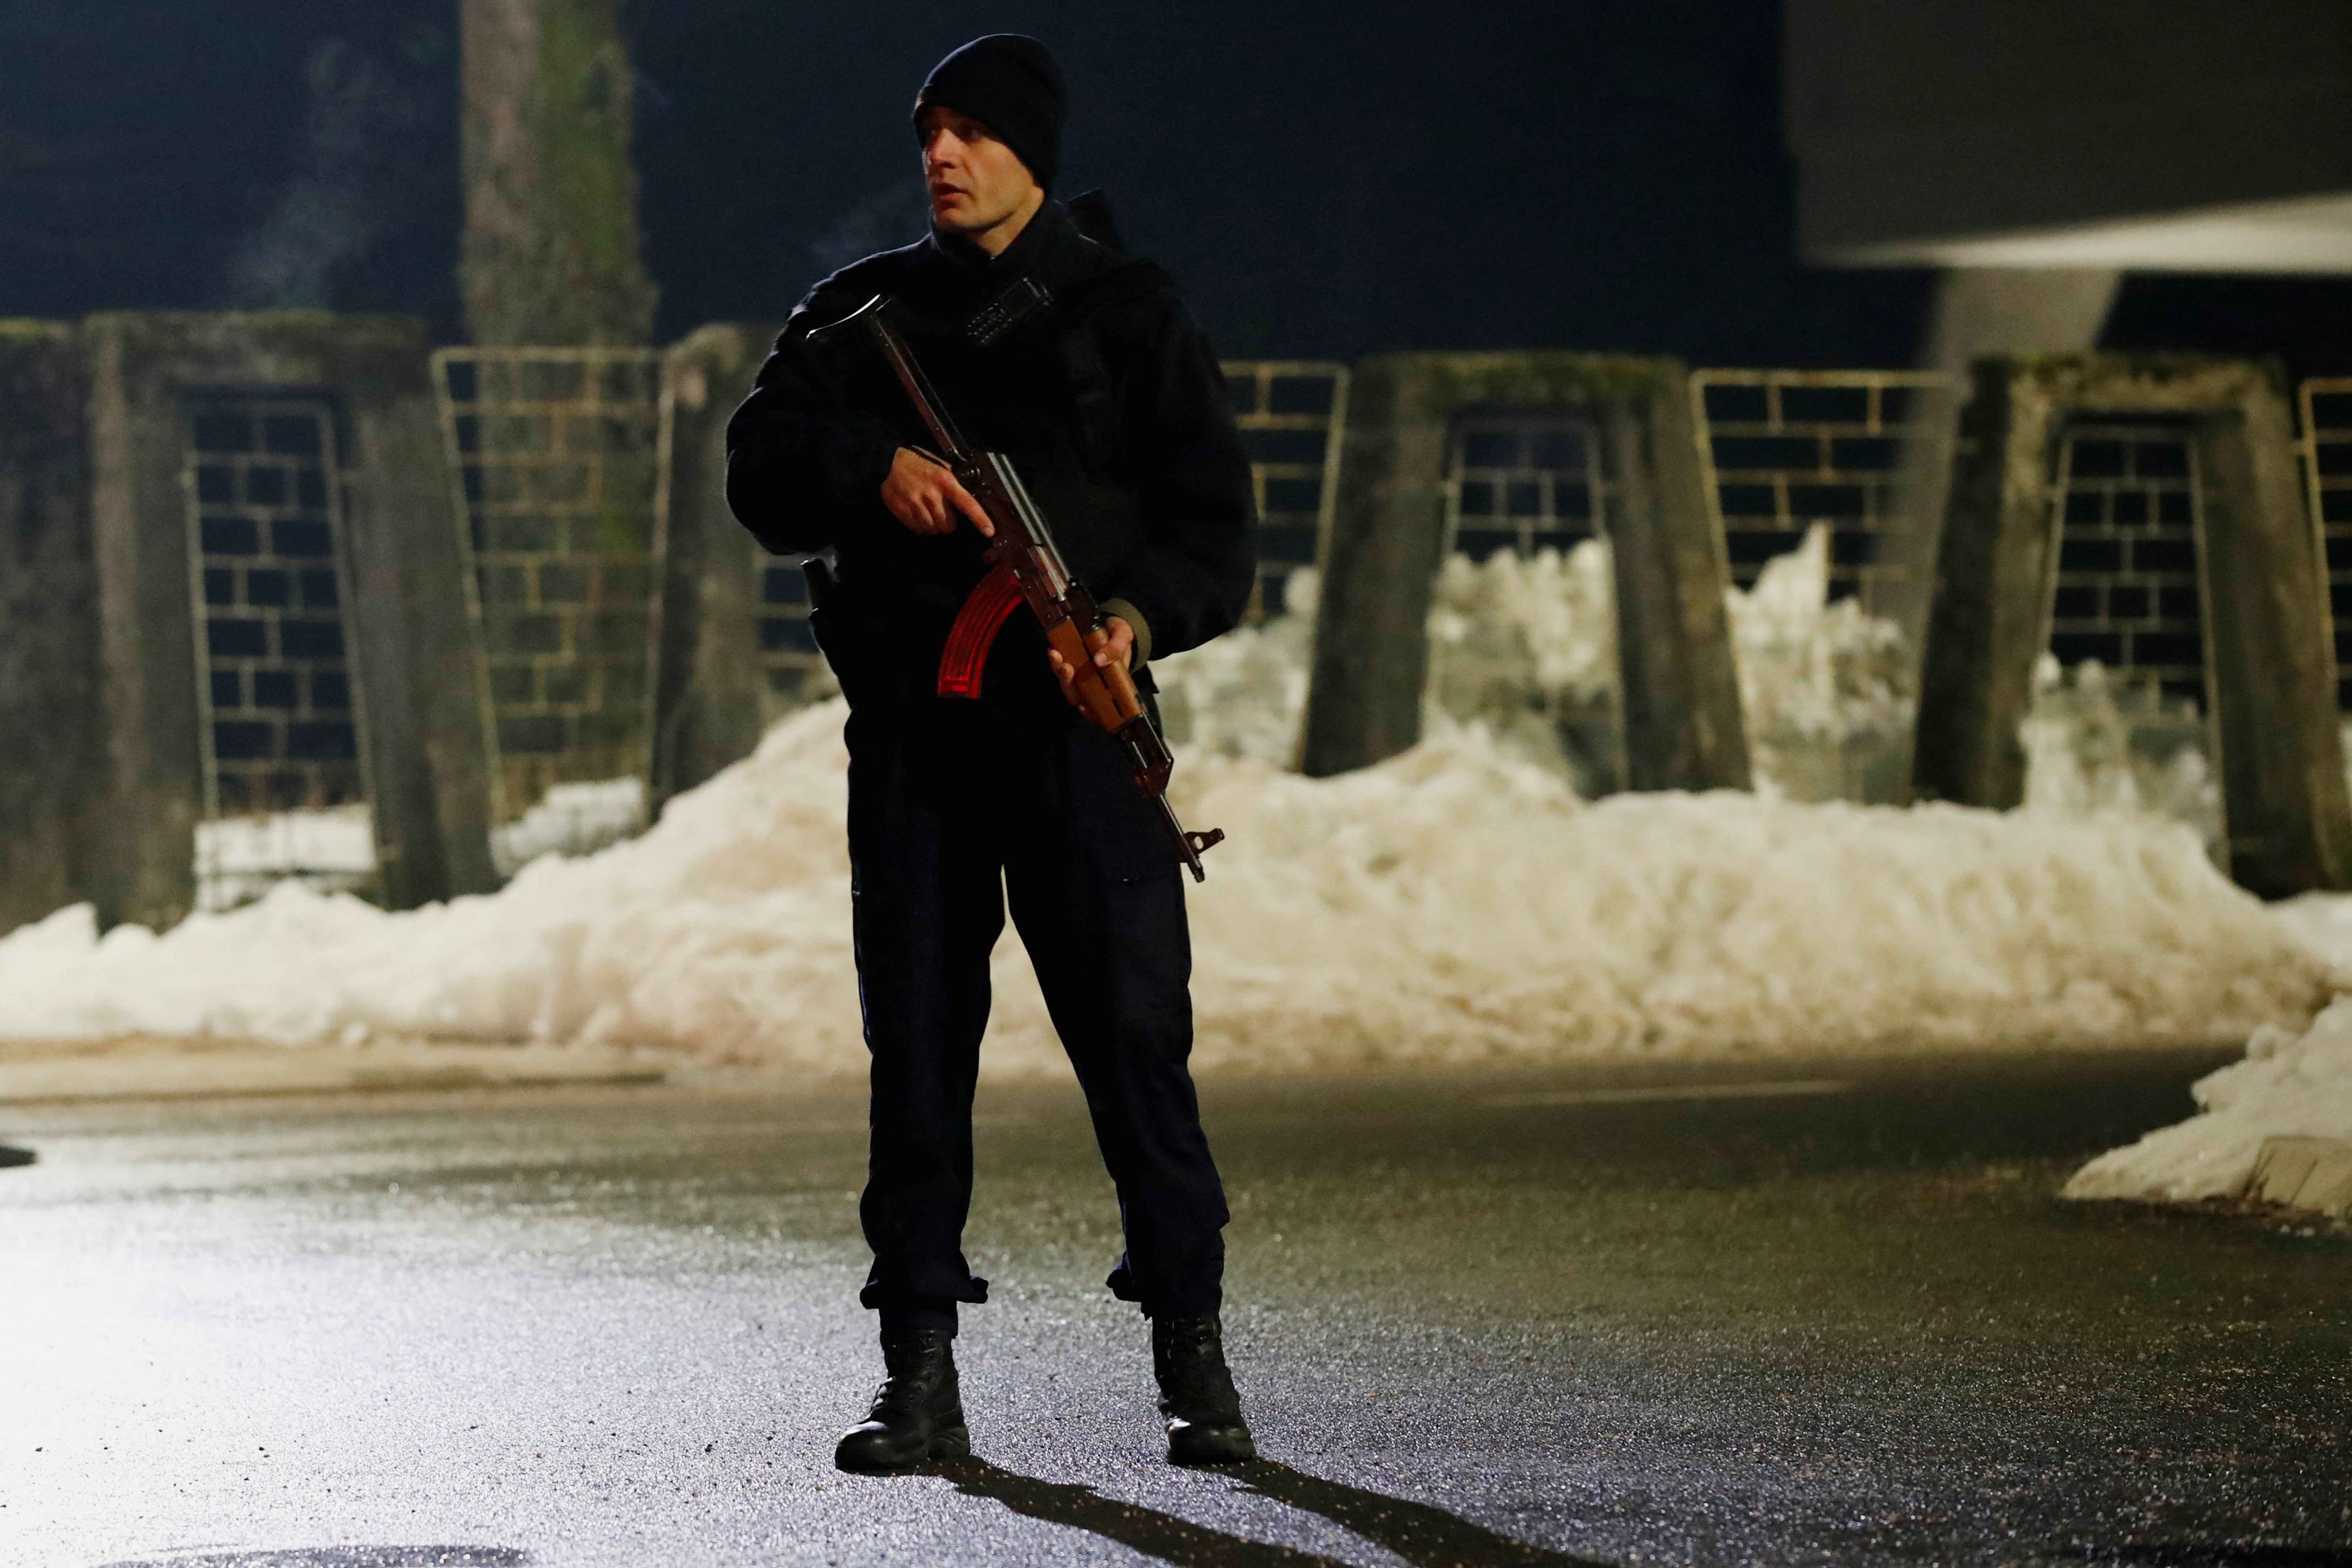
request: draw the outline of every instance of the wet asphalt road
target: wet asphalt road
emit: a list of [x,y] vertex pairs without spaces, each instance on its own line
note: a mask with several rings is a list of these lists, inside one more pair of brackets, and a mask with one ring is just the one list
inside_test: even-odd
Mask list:
[[854,1210],[864,1143],[856,1094],[719,1086],[14,1109],[2,1130],[42,1156],[0,1180],[0,1564],[667,1564],[931,1563],[1765,1563],[2352,1564],[2352,1242],[2191,1215],[2060,1205],[2053,1194],[2080,1158],[2187,1111],[2186,1082],[2221,1056],[2178,1052],[2061,1058],[1586,1067],[1531,1072],[1211,1083],[1203,1100],[1235,1205],[1227,1338],[1268,1462],[1228,1474],[1174,1472],[1160,1462],[1143,1324],[1103,1291],[1116,1222],[1074,1087],[984,1088],[972,1252],[996,1299],[968,1313],[959,1353],[980,1461],[937,1474],[856,1479],[830,1469],[830,1444],[876,1376]]

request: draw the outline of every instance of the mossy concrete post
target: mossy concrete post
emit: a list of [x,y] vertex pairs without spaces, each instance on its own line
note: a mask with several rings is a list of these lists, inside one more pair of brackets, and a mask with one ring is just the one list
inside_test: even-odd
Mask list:
[[100,735],[97,585],[90,532],[88,449],[83,424],[87,373],[76,329],[67,323],[0,321],[0,732],[10,754],[0,765],[0,933],[86,898],[92,846],[104,823],[104,752]]
[[656,292],[643,265],[636,213],[637,185],[632,157],[634,74],[618,23],[619,0],[462,0],[462,150],[467,195],[460,278],[469,335],[487,346],[637,345],[649,342]]
[[352,601],[346,608],[383,894],[395,907],[493,886],[488,840],[488,792],[454,524],[428,374],[429,335],[417,320],[288,311],[248,314],[111,313],[87,321],[91,502],[109,805],[90,881],[102,921],[172,924],[192,905],[194,831],[204,802],[185,472],[189,400],[227,395],[320,396],[333,407],[339,426]]
[[2285,386],[2277,367],[2184,356],[2003,356],[1978,361],[1939,549],[1936,596],[1928,621],[1914,773],[1916,795],[1997,809],[2022,801],[2026,766],[2020,730],[2030,710],[2032,670],[2048,638],[2063,524],[2057,470],[2066,422],[2079,416],[2176,418],[2189,433],[2196,453],[2201,611],[2232,878],[2264,897],[2352,886],[2352,821],[2336,710],[2332,626],[2320,545],[2302,496]]
[[1604,443],[1623,504],[1609,527],[1614,573],[1628,783],[1636,790],[1748,787],[1750,769],[1724,595],[1729,581],[1722,543],[1706,503],[1688,406],[1687,373],[1678,361],[1554,353],[1380,355],[1358,364],[1351,384],[1334,531],[1320,601],[1304,750],[1304,771],[1319,777],[1370,764],[1411,747],[1419,738],[1429,655],[1426,625],[1444,539],[1446,468],[1456,416],[1482,408],[1555,408],[1582,412]]
[[1751,769],[1727,602],[1730,578],[1724,540],[1706,502],[1684,367],[1676,361],[1658,361],[1607,404],[1607,428],[1625,499],[1622,520],[1612,531],[1628,784],[1634,790],[1749,788]]
[[693,787],[751,752],[761,733],[763,678],[757,631],[761,585],[757,546],[731,513],[725,496],[725,427],[779,331],[774,324],[707,324],[666,352],[663,367],[663,447],[660,505],[667,542],[656,689],[653,785],[656,802]]

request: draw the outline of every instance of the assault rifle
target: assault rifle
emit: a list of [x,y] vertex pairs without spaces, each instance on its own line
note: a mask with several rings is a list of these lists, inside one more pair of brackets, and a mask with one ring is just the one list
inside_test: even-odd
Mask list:
[[996,532],[982,557],[990,569],[961,607],[943,650],[937,688],[939,695],[977,699],[988,653],[1007,617],[1025,602],[1072,677],[1077,705],[1086,718],[1121,743],[1139,790],[1156,808],[1178,854],[1196,882],[1205,879],[1200,855],[1224,838],[1222,830],[1187,831],[1165,796],[1173,760],[1146,711],[1129,669],[1122,663],[1097,666],[1092,655],[1108,641],[1102,616],[1089,591],[1070,573],[1044,517],[1007,456],[974,447],[962,437],[887,314],[888,296],[884,294],[826,330],[824,335],[860,327],[875,341],[931,434],[948,467],[989,516]]

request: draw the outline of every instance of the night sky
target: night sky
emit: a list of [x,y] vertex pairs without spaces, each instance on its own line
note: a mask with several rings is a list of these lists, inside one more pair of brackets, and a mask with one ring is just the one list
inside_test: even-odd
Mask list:
[[[1427,5],[1200,0],[1180,9],[1060,0],[816,5],[779,0],[641,0],[628,13],[640,74],[639,152],[647,260],[662,288],[665,336],[712,319],[775,317],[832,264],[919,232],[921,207],[907,106],[926,68],[944,51],[983,30],[1033,31],[1057,50],[1074,87],[1061,191],[1107,187],[1132,245],[1172,268],[1225,353],[1344,357],[1391,349],[1532,346],[1679,353],[1696,364],[1906,364],[1916,353],[1928,288],[1924,273],[1807,269],[1794,260],[1790,164],[1779,131],[1776,7],[1758,0],[1581,0]],[[0,0],[0,315],[68,316],[102,308],[305,304],[418,312],[456,336],[457,184],[455,0]],[[2329,281],[2150,279],[2127,285],[2109,342],[2284,353],[2298,370],[2352,370],[2352,286]]]

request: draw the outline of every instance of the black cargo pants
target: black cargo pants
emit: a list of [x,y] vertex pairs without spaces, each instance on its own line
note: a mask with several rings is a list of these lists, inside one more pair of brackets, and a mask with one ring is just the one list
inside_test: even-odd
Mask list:
[[957,1302],[987,1299],[961,1250],[972,1183],[971,1110],[981,1042],[991,1003],[989,961],[1008,906],[1084,1092],[1102,1157],[1118,1192],[1127,1250],[1108,1284],[1150,1315],[1210,1314],[1220,1308],[1226,1205],[1201,1123],[1187,1062],[1192,1044],[1191,957],[1181,866],[1135,787],[1117,743],[1077,719],[1055,696],[1045,702],[922,699],[863,706],[848,719],[850,844],[856,960],[872,1079],[870,1172],[859,1212],[875,1260],[860,1302],[883,1313],[883,1328],[953,1326]]

